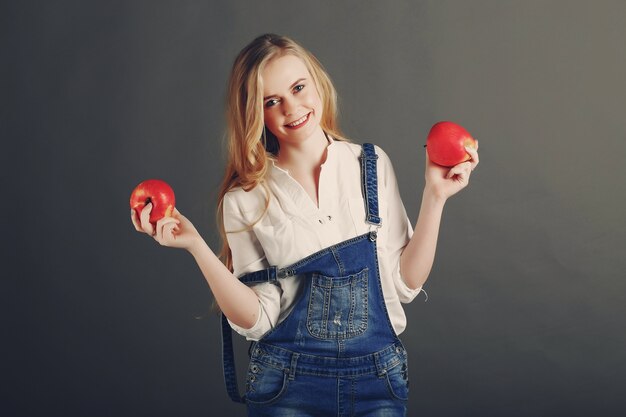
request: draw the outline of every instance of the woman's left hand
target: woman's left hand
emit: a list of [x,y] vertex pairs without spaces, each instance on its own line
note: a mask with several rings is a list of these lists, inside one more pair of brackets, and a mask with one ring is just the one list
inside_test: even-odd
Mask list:
[[472,172],[479,163],[478,148],[478,141],[476,141],[476,150],[469,147],[465,148],[471,156],[470,160],[459,164],[451,168],[439,166],[430,160],[426,151],[425,187],[427,191],[431,192],[436,196],[445,200],[458,192],[467,186]]

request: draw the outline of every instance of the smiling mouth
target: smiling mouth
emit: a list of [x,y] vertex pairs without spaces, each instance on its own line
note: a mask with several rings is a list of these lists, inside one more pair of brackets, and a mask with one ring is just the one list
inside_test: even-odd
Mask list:
[[293,128],[297,127],[305,123],[308,119],[310,115],[310,113],[308,113],[302,117],[301,118],[294,121],[285,125],[286,126],[288,127]]

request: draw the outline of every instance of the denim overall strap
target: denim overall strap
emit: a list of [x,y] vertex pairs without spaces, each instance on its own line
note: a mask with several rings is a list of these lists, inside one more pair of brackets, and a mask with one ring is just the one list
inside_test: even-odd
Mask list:
[[269,266],[271,267],[261,270],[242,275],[239,279],[241,282],[247,285],[251,285],[256,284],[268,282],[269,283],[277,281],[278,273],[278,269],[274,266]]
[[240,403],[245,403],[245,400],[241,396],[238,389],[237,379],[234,358],[234,354],[232,340],[232,329],[225,315],[221,314],[222,345],[223,371],[227,392],[232,401]]
[[379,216],[378,196],[377,177],[377,163],[378,155],[376,155],[374,145],[370,143],[366,143],[362,145],[362,153],[360,157],[361,163],[361,167],[363,194],[366,206],[366,222],[380,227],[382,224],[382,220]]

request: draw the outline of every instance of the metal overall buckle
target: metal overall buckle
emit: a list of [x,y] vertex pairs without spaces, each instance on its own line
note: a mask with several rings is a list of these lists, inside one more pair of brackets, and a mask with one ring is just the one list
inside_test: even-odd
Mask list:
[[370,224],[369,236],[369,240],[373,242],[376,241],[377,237],[378,229],[383,225],[379,224]]

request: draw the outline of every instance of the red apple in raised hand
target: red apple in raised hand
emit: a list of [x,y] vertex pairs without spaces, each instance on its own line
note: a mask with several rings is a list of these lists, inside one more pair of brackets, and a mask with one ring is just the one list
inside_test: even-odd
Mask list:
[[476,149],[477,145],[475,139],[461,126],[455,123],[448,121],[440,121],[432,126],[427,138],[426,145],[428,155],[430,160],[439,165],[447,167],[451,167],[472,158],[466,151],[465,146],[471,147]]
[[136,211],[138,218],[142,210],[147,204],[151,202],[153,206],[150,213],[149,222],[154,226],[159,219],[171,216],[175,206],[175,197],[173,189],[164,181],[157,179],[150,179],[144,181],[137,185],[131,194],[130,199],[130,208]]

